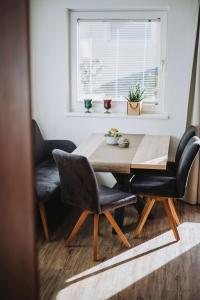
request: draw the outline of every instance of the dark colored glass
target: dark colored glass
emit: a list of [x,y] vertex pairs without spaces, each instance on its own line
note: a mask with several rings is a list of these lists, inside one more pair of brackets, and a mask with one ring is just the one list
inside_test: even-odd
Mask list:
[[109,99],[105,99],[104,102],[104,108],[106,109],[105,113],[109,113],[109,109],[111,108],[111,101],[113,100]]
[[87,109],[86,113],[90,113],[89,109],[92,108],[92,99],[85,99],[84,102],[85,108]]

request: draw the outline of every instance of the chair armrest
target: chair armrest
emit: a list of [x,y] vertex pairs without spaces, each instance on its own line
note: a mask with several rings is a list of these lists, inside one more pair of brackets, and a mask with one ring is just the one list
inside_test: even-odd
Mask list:
[[76,148],[76,146],[72,141],[68,140],[45,140],[45,155],[46,159],[51,158],[52,158],[52,151],[55,149],[59,149],[65,151],[69,153],[73,152]]

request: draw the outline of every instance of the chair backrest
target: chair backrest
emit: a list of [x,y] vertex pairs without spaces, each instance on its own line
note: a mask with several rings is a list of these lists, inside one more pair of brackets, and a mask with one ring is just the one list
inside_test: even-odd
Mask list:
[[33,147],[34,161],[35,165],[36,165],[44,160],[45,156],[44,146],[45,142],[43,138],[39,128],[35,120],[32,120],[32,124],[33,140]]
[[87,158],[83,156],[68,153],[61,150],[56,149],[52,152],[55,161],[57,165],[59,171],[61,186],[61,195],[62,201],[69,204],[80,208],[83,210],[88,210],[96,213],[100,212],[100,208],[98,192],[98,187],[95,175],[93,169],[90,164]]
[[195,137],[192,137],[186,146],[180,159],[177,171],[176,180],[177,178],[177,188],[179,196],[181,199],[184,195],[185,191],[188,177],[190,169],[195,158],[200,148],[200,140],[197,136],[193,136]]
[[176,154],[175,160],[176,168],[178,168],[179,162],[185,148],[187,144],[192,137],[196,135],[197,132],[196,127],[192,126],[189,126],[184,133],[180,141],[177,149]]

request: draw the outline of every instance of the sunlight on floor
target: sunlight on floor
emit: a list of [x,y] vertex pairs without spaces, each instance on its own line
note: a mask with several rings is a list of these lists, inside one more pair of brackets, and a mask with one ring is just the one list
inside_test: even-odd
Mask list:
[[[191,223],[185,222],[179,226],[179,230],[181,241],[173,244],[174,238],[171,230],[120,254],[85,271],[71,278],[66,280],[66,287],[58,293],[56,300],[73,299],[73,300],[80,299],[90,299],[91,295],[95,294],[95,300],[101,299],[107,299],[125,289],[129,286],[132,285],[141,279],[167,264],[177,257],[190,250],[197,245],[200,244],[200,223]],[[99,254],[102,254],[99,248]]]

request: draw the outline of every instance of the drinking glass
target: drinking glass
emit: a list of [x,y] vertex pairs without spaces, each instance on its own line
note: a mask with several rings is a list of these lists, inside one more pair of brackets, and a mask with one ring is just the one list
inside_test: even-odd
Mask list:
[[90,108],[92,108],[92,99],[85,99],[84,101],[84,105],[87,110],[86,113],[90,113]]
[[110,113],[109,110],[111,107],[111,101],[113,100],[109,99],[105,99],[104,102],[104,108],[106,109],[105,113]]

